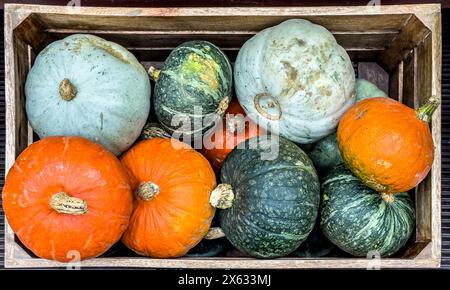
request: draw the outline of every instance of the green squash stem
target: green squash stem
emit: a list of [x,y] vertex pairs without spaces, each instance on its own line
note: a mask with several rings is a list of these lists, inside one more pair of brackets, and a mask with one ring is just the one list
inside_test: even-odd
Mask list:
[[75,98],[77,94],[77,90],[74,86],[70,81],[69,79],[65,78],[60,82],[59,90],[60,96],[66,101],[70,101]]
[[438,107],[440,103],[439,99],[435,97],[430,97],[426,103],[416,110],[416,114],[419,119],[427,123],[431,122],[432,116],[434,112]]
[[79,198],[73,197],[64,192],[56,192],[50,199],[49,203],[51,208],[58,212],[58,213],[76,215],[82,215],[87,213],[88,209],[87,202]]
[[149,75],[152,80],[156,82],[158,79],[161,72],[161,70],[154,68],[156,67],[150,66],[148,72]]
[[232,191],[232,186],[229,184],[220,184],[211,192],[210,199],[210,203],[213,207],[221,209],[226,209],[231,207],[233,202],[234,196],[233,189]]
[[141,200],[145,201],[149,201],[156,197],[160,192],[160,189],[158,185],[152,182],[144,182],[140,184],[136,190],[136,194]]
[[205,234],[204,239],[209,240],[213,240],[218,239],[224,237],[225,237],[225,233],[223,231],[220,227],[211,227],[208,231],[206,235]]

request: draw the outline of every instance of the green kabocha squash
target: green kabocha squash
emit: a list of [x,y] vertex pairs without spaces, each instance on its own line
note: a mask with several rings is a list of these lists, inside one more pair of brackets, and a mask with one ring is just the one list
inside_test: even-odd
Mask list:
[[284,256],[294,251],[306,239],[313,228],[318,213],[320,194],[320,187],[317,174],[312,163],[306,154],[293,143],[281,137],[260,136],[249,139],[233,150],[227,157],[221,170],[221,179],[222,185],[228,185],[235,195],[231,207],[220,212],[220,224],[228,240],[239,250],[250,256],[260,258],[271,258]]
[[354,256],[363,257],[377,252],[382,256],[389,256],[395,253],[404,246],[412,234],[415,223],[415,212],[413,203],[407,193],[401,193],[393,195],[379,193],[367,187],[342,164],[329,171],[322,184],[323,200],[321,207],[321,229],[327,238],[342,250]]
[[360,78],[356,79],[356,102],[369,98],[380,97],[387,97],[386,93],[384,92],[380,89],[374,84],[364,79]]
[[192,139],[200,137],[215,125],[222,117],[231,99],[232,87],[232,70],[231,65],[227,57],[218,47],[207,41],[190,41],[182,44],[173,50],[167,58],[161,71],[154,70],[152,74],[156,80],[155,93],[155,111],[158,121],[167,132],[171,134],[176,133],[175,138]]
[[25,87],[27,116],[33,128],[41,138],[58,135],[69,136],[82,136],[103,145],[112,152],[117,155],[130,147],[139,136],[149,114],[151,89],[149,80],[146,70],[131,53],[121,46],[92,35],[84,34],[76,34],[54,42],[47,46],[37,57],[27,77]]
[[345,50],[338,44],[333,36],[326,28],[302,19],[292,19],[275,26],[262,30],[246,42],[240,50],[235,63],[234,74],[236,92],[239,102],[246,112],[248,116],[265,129],[276,133],[296,143],[312,143],[330,134],[335,130],[340,119],[345,111],[355,103],[355,74],[349,57]]
[[[318,171],[322,173],[331,168],[340,164],[343,164],[343,160],[338,146],[336,133],[333,134],[321,139],[315,143],[312,150],[308,153],[315,166]],[[364,99],[378,97],[386,97],[388,96],[375,85],[367,80],[361,79],[356,79],[356,103]]]

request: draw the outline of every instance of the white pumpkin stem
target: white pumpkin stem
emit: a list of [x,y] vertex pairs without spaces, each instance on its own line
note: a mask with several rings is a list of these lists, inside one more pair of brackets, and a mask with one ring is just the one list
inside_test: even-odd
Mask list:
[[59,90],[60,96],[66,101],[70,101],[75,98],[77,94],[77,90],[74,86],[70,81],[69,79],[65,78],[60,82]]
[[87,202],[79,198],[73,197],[64,192],[58,192],[53,195],[50,199],[49,203],[51,208],[58,212],[58,213],[76,215],[82,215],[87,213],[88,209]]
[[426,103],[416,110],[416,114],[419,119],[427,123],[431,121],[434,111],[438,108],[440,103],[439,99],[433,96],[428,99]]
[[152,182],[142,182],[138,187],[136,191],[136,195],[142,200],[145,201],[149,201],[156,197],[159,193],[160,189],[158,185]]
[[[275,121],[281,119],[282,113],[280,105],[276,99],[270,96],[270,94],[266,93],[259,93],[261,94],[257,94],[254,98],[254,104],[256,109],[261,115],[270,120]],[[265,97],[263,96],[267,96],[271,97],[271,100],[271,101],[268,105],[269,108],[273,108],[275,107],[277,108],[278,114],[276,115],[272,115],[266,112],[263,108],[260,103],[261,97]]]
[[210,199],[210,203],[213,207],[221,209],[226,209],[231,207],[233,203],[234,197],[234,195],[231,184],[220,184],[211,192]]
[[220,227],[211,227],[208,231],[204,237],[204,239],[209,240],[219,239],[220,238],[225,237],[225,233],[223,231]]
[[148,72],[149,75],[152,80],[156,82],[158,79],[161,72],[161,70],[154,68],[156,67],[150,66]]

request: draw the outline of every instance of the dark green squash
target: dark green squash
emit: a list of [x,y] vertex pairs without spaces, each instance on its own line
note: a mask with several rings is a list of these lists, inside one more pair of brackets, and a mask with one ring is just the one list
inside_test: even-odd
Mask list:
[[162,70],[153,72],[153,77],[156,81],[155,90],[155,112],[159,122],[167,132],[171,134],[176,133],[176,139],[200,138],[202,134],[214,127],[217,121],[221,119],[231,100],[232,86],[232,70],[230,62],[222,51],[210,42],[204,41],[189,41],[180,45],[172,51],[166,60]]
[[221,182],[231,185],[235,196],[231,207],[221,211],[220,216],[221,227],[229,241],[239,250],[253,257],[262,258],[271,258],[284,256],[294,251],[306,239],[313,228],[318,213],[320,194],[320,187],[317,174],[309,157],[298,147],[293,143],[281,137],[260,136],[249,139],[233,150],[227,157],[221,171]]
[[401,193],[393,195],[383,195],[367,187],[358,179],[342,164],[329,171],[322,184],[323,198],[321,209],[321,228],[326,237],[342,250],[354,256],[363,257],[377,252],[382,256],[389,256],[395,253],[404,246],[412,234],[415,223],[415,209],[412,201],[407,193]]
[[315,167],[319,172],[323,172],[328,169],[343,163],[343,160],[339,150],[336,133],[334,133],[320,140],[314,145],[313,149],[309,152],[309,156],[313,162]]

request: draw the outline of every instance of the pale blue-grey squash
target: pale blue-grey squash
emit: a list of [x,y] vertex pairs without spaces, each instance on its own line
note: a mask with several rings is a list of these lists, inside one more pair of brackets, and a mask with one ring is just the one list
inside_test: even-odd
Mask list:
[[82,34],[76,34],[54,42],[47,46],[37,57],[34,64],[27,77],[25,88],[26,100],[26,112],[32,127],[41,138],[49,136],[62,135],[67,136],[72,135],[81,136],[101,144],[113,153],[118,155],[130,147],[139,136],[142,129],[146,122],[150,108],[151,85],[146,70],[131,53],[121,46],[92,35]]
[[380,97],[387,97],[387,94],[376,86],[376,85],[371,82],[361,78],[357,78],[356,81],[356,102],[369,98]]
[[337,43],[333,35],[325,28],[302,19],[292,19],[275,26],[262,30],[246,42],[240,50],[235,63],[234,75],[236,92],[239,102],[249,117],[267,129],[297,143],[312,143],[333,132],[343,114],[355,101],[355,74],[349,57],[345,50]]

